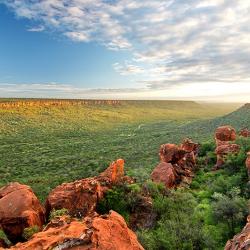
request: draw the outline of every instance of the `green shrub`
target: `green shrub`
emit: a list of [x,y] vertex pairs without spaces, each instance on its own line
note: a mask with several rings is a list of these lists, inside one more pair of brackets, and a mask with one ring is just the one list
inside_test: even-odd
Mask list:
[[11,246],[11,243],[2,229],[0,229],[0,239],[4,241],[7,246]]
[[117,212],[122,215],[125,219],[127,222],[129,219],[129,204],[127,199],[127,195],[124,187],[114,187],[114,188],[108,191],[107,192],[105,196],[97,205],[97,211],[102,214],[108,213],[111,210],[113,210]]
[[52,220],[56,218],[57,217],[61,216],[66,215],[68,214],[68,210],[65,208],[63,208],[58,210],[54,209],[50,212],[50,214],[49,219]]
[[215,144],[216,143],[212,142],[208,141],[210,142],[202,143],[200,147],[199,154],[200,157],[207,156],[208,153],[215,151]]
[[35,226],[29,227],[24,229],[22,236],[23,238],[27,240],[31,238],[34,234],[40,231],[38,226],[36,224]]
[[228,237],[231,238],[236,232],[238,225],[244,225],[245,220],[244,220],[248,213],[247,208],[247,201],[242,197],[239,196],[240,192],[239,188],[234,188],[228,192],[227,191],[227,195],[219,193],[214,193],[213,197],[214,201],[212,203],[212,209],[214,218],[219,222],[221,222],[227,225],[227,235],[224,237]]

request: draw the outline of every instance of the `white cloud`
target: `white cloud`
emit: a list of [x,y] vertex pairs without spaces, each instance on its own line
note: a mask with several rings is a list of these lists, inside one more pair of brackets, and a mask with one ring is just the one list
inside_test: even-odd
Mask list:
[[24,17],[34,20],[43,27],[65,35],[73,41],[84,42],[94,41],[114,50],[128,49],[133,56],[124,62],[118,62],[113,65],[114,69],[122,75],[139,75],[144,83],[151,89],[166,89],[170,86],[195,83],[204,85],[210,83],[238,84],[242,83],[246,87],[250,82],[250,30],[249,26],[250,20],[250,1],[244,0],[192,0],[188,1],[182,0],[121,0],[45,0],[41,1],[19,0],[0,0],[20,17]]
[[140,74],[145,72],[144,69],[136,65],[130,64],[127,62],[126,62],[122,65],[119,63],[117,63],[113,64],[113,68],[122,75],[123,75]]
[[45,30],[45,27],[43,26],[36,26],[38,27],[34,27],[27,29],[27,31],[32,32],[41,32]]

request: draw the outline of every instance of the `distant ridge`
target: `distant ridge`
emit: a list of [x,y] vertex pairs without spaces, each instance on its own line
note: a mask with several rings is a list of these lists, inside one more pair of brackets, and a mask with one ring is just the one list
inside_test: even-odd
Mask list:
[[50,99],[38,99],[26,98],[28,99],[22,98],[9,98],[11,99],[0,98],[0,108],[10,108],[21,107],[44,106],[68,106],[79,105],[77,106],[86,105],[111,105],[113,106],[125,104],[132,105],[164,105],[168,106],[183,105],[188,105],[191,107],[198,107],[201,105],[193,101],[188,101],[166,100],[121,100],[109,99],[111,100],[105,99]]
[[183,136],[188,136],[193,135],[192,138],[199,139],[197,140],[202,139],[202,135],[204,140],[205,139],[211,136],[216,128],[219,126],[226,125],[230,125],[234,127],[235,129],[239,131],[241,129],[246,127],[250,129],[250,103],[247,103],[239,108],[235,111],[228,114],[224,116],[212,119],[194,122],[187,125],[182,126],[181,128],[183,131]]

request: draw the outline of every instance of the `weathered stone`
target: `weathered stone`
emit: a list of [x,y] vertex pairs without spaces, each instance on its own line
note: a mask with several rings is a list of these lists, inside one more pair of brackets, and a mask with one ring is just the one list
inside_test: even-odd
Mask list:
[[151,174],[151,180],[157,183],[162,183],[164,184],[166,188],[171,188],[175,186],[175,184],[176,178],[174,169],[172,164],[171,163],[161,162],[153,171]]
[[117,249],[125,250],[129,249],[134,250],[143,250],[143,248],[138,241],[136,235],[127,226],[122,216],[112,210],[108,215],[102,216],[94,215],[91,217],[87,217],[82,221],[81,221],[67,217],[61,217],[56,219],[49,223],[43,231],[36,234],[27,242],[23,243],[19,243],[15,246],[9,249],[28,250],[47,250],[51,249],[56,250],[70,249],[75,250],[119,250]]
[[245,129],[242,129],[239,133],[240,136],[245,137],[250,137],[250,130],[247,128],[243,128]]
[[23,229],[30,227],[37,226],[41,229],[45,221],[44,209],[35,195],[29,186],[18,184],[20,183],[15,182],[8,185],[0,189],[0,224],[3,230],[7,236],[12,242],[16,242],[22,239]]
[[250,248],[250,216],[248,216],[248,220],[246,225],[243,229],[239,234],[235,235],[233,239],[227,241],[226,245],[224,250],[249,250]]

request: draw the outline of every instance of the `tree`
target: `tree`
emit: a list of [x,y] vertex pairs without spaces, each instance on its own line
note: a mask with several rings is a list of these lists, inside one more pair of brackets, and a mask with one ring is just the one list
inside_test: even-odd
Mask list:
[[246,200],[242,197],[239,196],[240,192],[239,188],[233,188],[229,193],[228,191],[227,195],[219,193],[215,193],[212,197],[214,200],[212,203],[213,217],[219,222],[221,222],[226,224],[228,229],[228,237],[231,238],[236,232],[237,225],[242,224],[246,215],[247,215],[247,204]]

